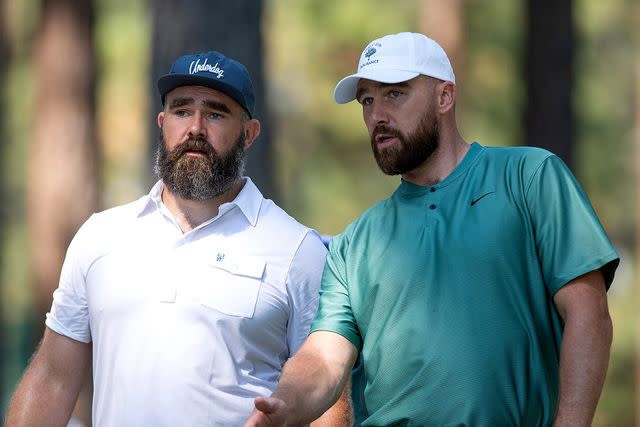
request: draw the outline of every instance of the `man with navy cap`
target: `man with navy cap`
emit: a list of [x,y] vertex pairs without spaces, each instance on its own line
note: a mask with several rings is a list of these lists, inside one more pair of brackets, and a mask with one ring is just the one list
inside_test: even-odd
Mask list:
[[466,143],[458,131],[455,118],[456,80],[447,55],[436,42],[421,34],[399,33],[376,39],[363,50],[357,72],[338,82],[333,97],[340,105],[355,99],[361,104],[375,159],[384,173],[403,177],[397,190],[387,199],[376,204],[332,240],[322,281],[319,307],[307,341],[285,367],[276,391],[268,398],[258,398],[247,426],[302,425],[321,413],[336,399],[358,356],[364,363],[366,417],[362,426],[590,426],[607,370],[612,327],[605,297],[619,260],[580,185],[560,159],[547,151],[528,147],[498,148]]
[[160,179],[148,194],[135,202],[92,215],[77,233],[69,247],[51,309],[47,315],[45,335],[11,402],[8,425],[66,425],[89,366],[93,365],[93,426],[240,426],[253,408],[253,398],[274,391],[283,363],[296,352],[304,340],[317,307],[319,282],[327,251],[316,232],[296,222],[270,200],[264,198],[249,177],[243,177],[245,153],[260,134],[260,123],[254,116],[254,90],[245,66],[217,52],[181,56],[157,83],[164,109],[156,117],[162,134],[155,167]]

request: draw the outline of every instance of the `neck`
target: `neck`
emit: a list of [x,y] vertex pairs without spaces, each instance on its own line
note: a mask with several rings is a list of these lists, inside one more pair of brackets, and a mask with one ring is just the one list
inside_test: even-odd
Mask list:
[[186,233],[197,227],[208,220],[218,215],[219,207],[223,204],[234,200],[244,186],[244,180],[240,179],[233,184],[230,190],[223,194],[212,199],[204,200],[191,200],[182,198],[173,193],[164,185],[162,189],[161,199],[175,218],[182,232]]
[[427,160],[415,169],[402,175],[404,180],[417,185],[426,186],[437,184],[446,178],[458,165],[462,160],[469,149],[469,145],[461,136],[455,127],[448,131],[442,130],[438,147]]

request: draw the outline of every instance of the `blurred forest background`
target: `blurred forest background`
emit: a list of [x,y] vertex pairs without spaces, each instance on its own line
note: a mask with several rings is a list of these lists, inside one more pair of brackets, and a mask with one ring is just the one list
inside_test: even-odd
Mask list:
[[[584,186],[604,225],[623,258],[609,296],[615,330],[609,373],[594,425],[601,426],[640,426],[640,329],[640,286],[636,269],[640,216],[640,51],[640,0],[397,0],[393,1],[347,0],[336,2],[321,0],[144,0],[0,0],[0,418],[41,333],[67,244],[89,213],[134,200],[146,193],[154,181],[151,167],[157,138],[155,118],[160,106],[154,83],[177,56],[196,51],[219,50],[248,65],[258,92],[257,116],[263,121],[264,134],[251,150],[248,171],[263,191],[299,220],[325,234],[337,234],[372,203],[387,196],[398,185],[398,178],[381,175],[374,162],[358,104],[335,105],[331,96],[336,81],[355,70],[361,49],[371,40],[387,33],[420,31],[438,40],[452,57],[458,81],[457,119],[465,139],[488,145],[537,145],[552,149],[568,163]],[[75,415],[87,424],[89,385]]]

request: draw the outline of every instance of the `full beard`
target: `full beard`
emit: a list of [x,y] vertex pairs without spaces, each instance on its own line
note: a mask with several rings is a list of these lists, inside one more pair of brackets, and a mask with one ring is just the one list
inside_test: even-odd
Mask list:
[[[439,145],[440,136],[438,122],[433,108],[428,108],[421,118],[417,128],[413,133],[406,135],[396,129],[383,125],[377,125],[371,137],[371,144],[375,159],[380,169],[387,175],[393,175],[404,174],[413,170],[422,164],[435,152]],[[381,133],[398,138],[398,143],[383,149],[379,149],[375,141],[375,136]]]
[[[192,138],[180,144],[171,150],[167,149],[162,130],[156,156],[155,172],[170,192],[184,199],[191,200],[210,200],[227,192],[243,175],[246,155],[244,145],[245,140],[243,132],[238,137],[234,146],[225,155],[219,156],[207,141],[201,138]],[[202,156],[194,156],[186,153],[190,151],[202,154]]]

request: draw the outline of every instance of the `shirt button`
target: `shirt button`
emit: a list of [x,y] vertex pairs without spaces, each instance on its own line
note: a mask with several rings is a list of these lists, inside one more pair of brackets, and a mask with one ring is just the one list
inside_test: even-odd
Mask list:
[[436,205],[434,204],[432,204],[428,207],[432,210],[436,209]]
[[435,192],[436,190],[436,188],[435,187],[431,187],[430,190],[431,192]]

